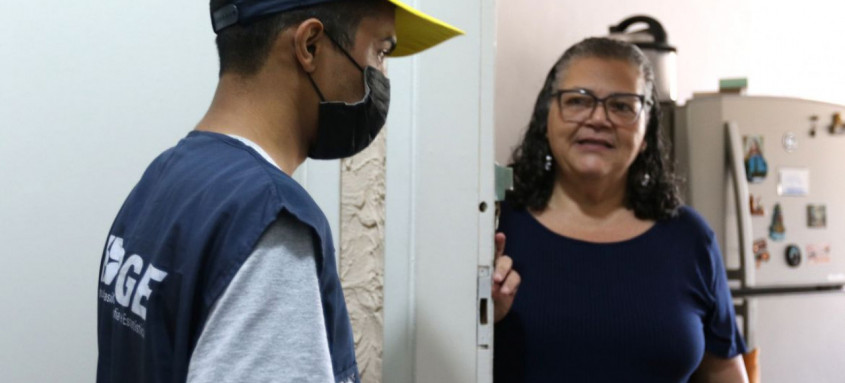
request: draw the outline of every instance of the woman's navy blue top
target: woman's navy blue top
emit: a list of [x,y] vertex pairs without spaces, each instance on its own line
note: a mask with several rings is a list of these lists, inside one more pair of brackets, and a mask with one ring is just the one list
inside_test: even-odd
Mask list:
[[687,382],[706,352],[728,359],[745,352],[745,345],[738,331],[732,301],[720,252],[713,232],[698,213],[683,206],[676,217],[658,222],[646,232],[632,239],[613,243],[592,243],[565,237],[549,230],[524,209],[515,209],[503,203],[499,228],[506,236],[505,253],[514,259],[514,268],[523,278],[511,310],[495,327],[495,383],[520,382]]

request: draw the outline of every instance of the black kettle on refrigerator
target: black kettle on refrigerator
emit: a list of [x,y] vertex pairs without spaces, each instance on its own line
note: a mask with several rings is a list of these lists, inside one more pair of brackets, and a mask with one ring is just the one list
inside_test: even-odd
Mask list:
[[[661,102],[675,102],[677,98],[677,51],[675,47],[669,45],[666,32],[662,25],[654,18],[647,16],[640,15],[627,18],[617,25],[609,27],[610,38],[629,42],[639,47],[652,63],[655,73],[655,85]],[[648,28],[631,32],[627,29],[636,24],[645,24]]]

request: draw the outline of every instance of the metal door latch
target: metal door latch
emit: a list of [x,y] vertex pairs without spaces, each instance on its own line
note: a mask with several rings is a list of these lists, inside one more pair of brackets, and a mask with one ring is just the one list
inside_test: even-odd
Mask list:
[[495,181],[496,201],[504,201],[505,199],[506,191],[513,190],[513,169],[509,167],[502,166],[496,163],[495,168]]

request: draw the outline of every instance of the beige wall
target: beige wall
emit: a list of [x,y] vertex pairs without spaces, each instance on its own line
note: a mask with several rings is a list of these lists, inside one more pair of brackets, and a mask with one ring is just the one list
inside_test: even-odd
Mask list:
[[644,14],[657,18],[667,30],[670,43],[678,48],[678,77],[679,103],[688,99],[694,91],[712,91],[717,90],[719,78],[749,77],[749,94],[792,96],[845,104],[845,93],[840,90],[838,84],[845,84],[845,70],[841,69],[845,53],[838,42],[845,37],[845,24],[839,19],[844,7],[837,2],[813,0],[790,2],[756,0],[641,0],[635,1],[603,0],[582,1],[564,0],[497,0],[496,113],[496,161],[505,162],[527,125],[537,94],[550,67],[566,48],[586,37],[606,35],[608,27],[631,15]]
[[385,153],[386,129],[384,129],[371,146],[359,154],[341,162],[341,206],[339,272],[353,329],[357,359],[363,383],[377,383],[382,381],[383,317],[385,198]]

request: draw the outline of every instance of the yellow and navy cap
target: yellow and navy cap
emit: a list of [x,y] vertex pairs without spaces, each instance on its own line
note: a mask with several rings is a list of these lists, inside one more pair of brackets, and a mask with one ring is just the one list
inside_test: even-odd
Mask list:
[[[422,51],[458,35],[465,34],[462,30],[421,12],[398,0],[385,0],[395,5],[395,24],[397,39],[397,46],[390,56],[397,57],[411,55]],[[343,0],[235,0],[225,5],[212,11],[212,25],[215,33],[235,24],[247,25],[257,20],[270,15],[309,6]]]

